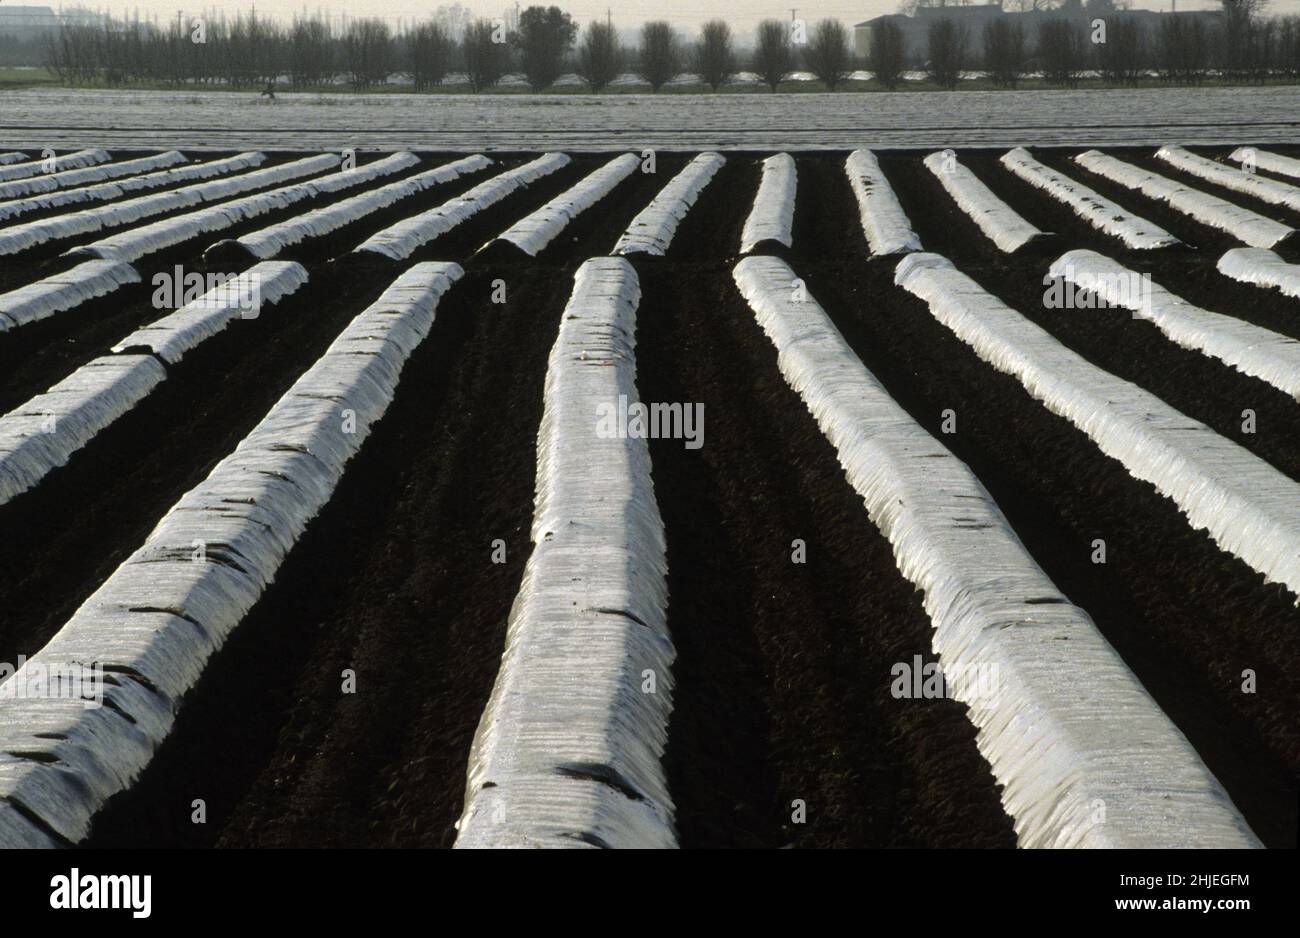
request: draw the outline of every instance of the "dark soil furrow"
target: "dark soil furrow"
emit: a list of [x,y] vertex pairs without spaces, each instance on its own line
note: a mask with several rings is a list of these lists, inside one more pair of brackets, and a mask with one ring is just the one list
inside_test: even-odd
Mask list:
[[[1014,836],[962,705],[949,700],[895,699],[891,694],[891,665],[933,659],[921,597],[897,571],[890,546],[873,525],[812,417],[778,372],[776,354],[734,286],[727,266],[713,263],[684,268],[646,259],[637,261],[644,291],[638,328],[638,382],[643,401],[701,403],[705,414],[704,446],[694,451],[673,439],[651,441],[656,496],[667,526],[671,628],[677,649],[675,702],[666,761],[683,847],[1013,846]],[[806,546],[806,563],[793,562],[797,539]],[[806,806],[806,822],[792,821],[799,800]]]

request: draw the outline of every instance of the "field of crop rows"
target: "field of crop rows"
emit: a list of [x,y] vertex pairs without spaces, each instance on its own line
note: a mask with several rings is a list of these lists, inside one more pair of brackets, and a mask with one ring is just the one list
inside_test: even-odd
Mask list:
[[273,105],[255,94],[188,90],[174,92],[43,88],[6,92],[5,111],[0,120],[0,147],[133,147],[147,139],[151,146],[201,150],[410,149],[467,152],[562,149],[573,153],[651,147],[661,150],[850,150],[869,140],[874,149],[962,146],[1066,145],[1083,146],[1162,144],[1170,140],[1203,144],[1294,142],[1300,132],[1293,86],[1113,89],[1100,96],[1086,89],[967,92],[802,93],[795,108],[785,96],[766,94],[471,95],[283,93]]
[[[0,846],[905,846],[920,847],[1296,846],[1300,741],[1300,146],[694,153],[396,152],[345,159],[332,152],[132,152],[0,153],[0,663],[0,733]],[[92,663],[103,670],[102,707],[60,692],[55,677]]]

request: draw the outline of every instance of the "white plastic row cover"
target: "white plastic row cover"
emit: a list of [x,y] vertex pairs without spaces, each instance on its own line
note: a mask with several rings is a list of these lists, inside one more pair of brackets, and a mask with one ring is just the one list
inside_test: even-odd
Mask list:
[[423,245],[435,239],[473,216],[496,204],[515,191],[567,165],[571,158],[562,153],[547,153],[523,165],[494,176],[464,193],[430,210],[400,221],[377,233],[359,245],[354,250],[381,254],[393,260],[403,260]]
[[112,162],[100,165],[45,174],[0,184],[0,198],[7,199],[48,192],[167,168],[186,161],[186,157],[178,151],[172,150],[162,153],[120,162]]
[[322,171],[340,163],[340,157],[333,154],[322,154],[267,168],[188,186],[0,229],[0,255],[12,254],[51,240],[59,240],[129,224],[147,218],[247,191]]
[[716,153],[709,152],[698,155],[659,192],[647,207],[634,218],[616,243],[613,253],[620,255],[639,253],[664,256],[679,225],[713,177],[725,163],[725,158]]
[[[777,350],[779,370],[813,414],[875,524],[892,545],[901,574],[920,589],[934,628],[933,644],[952,695],[966,704],[1022,847],[1253,847],[1259,844],[1215,778],[1099,632],[1085,611],[1070,603],[1034,561],[990,495],[969,468],[915,422],[859,360],[814,299],[795,289],[796,274],[778,258],[750,257],[735,266],[735,280]],[[914,270],[934,255],[915,254],[901,261],[900,270]]]
[[[579,268],[549,360],[538,446],[537,487],[532,537],[535,546],[511,611],[502,665],[473,742],[457,847],[674,847],[673,807],[661,761],[671,707],[673,647],[666,625],[667,586],[664,530],[653,492],[649,451],[645,438],[597,431],[602,410],[637,401],[634,348],[639,287],[634,268],[623,258],[590,259]],[[644,692],[648,673],[654,681],[653,693]]]
[[97,260],[79,264],[67,270],[0,295],[0,333],[22,325],[41,320],[113,291],[124,285],[140,282],[140,276],[130,264],[114,261]]
[[[380,176],[392,174],[409,166],[415,157],[408,153],[401,153],[349,170],[344,170],[314,179],[243,197],[125,231],[74,249],[70,253],[126,260],[133,260],[199,236],[224,230],[242,222],[293,205],[297,202],[365,184]],[[338,162],[338,157],[330,153],[326,158]]]
[[236,242],[257,257],[264,258],[274,257],[285,248],[309,238],[321,237],[398,201],[437,185],[483,169],[492,164],[492,160],[482,155],[472,155],[317,209],[297,217],[243,236]]
[[990,294],[939,255],[927,254],[911,258],[896,271],[896,282],[928,304],[933,315],[994,368],[1019,379],[1031,396],[1087,434],[1105,454],[1119,461],[1135,477],[1151,483],[1182,510],[1194,528],[1207,530],[1219,545],[1267,577],[1300,595],[1300,485],[1245,449],[1172,408],[1152,394],[1093,365]]
[[1288,263],[1274,252],[1266,249],[1240,248],[1226,251],[1216,264],[1219,272],[1234,279],[1266,288],[1277,288],[1286,296],[1300,298],[1300,265]]
[[1294,233],[1292,228],[1254,212],[1095,150],[1090,150],[1075,156],[1075,161],[1086,169],[1120,185],[1167,204],[1172,208],[1208,226],[1225,231],[1246,244],[1257,247],[1271,247]]
[[497,240],[509,242],[530,256],[536,256],[578,215],[595,204],[635,171],[641,162],[634,154],[622,154],[591,173],[569,189],[517,222],[500,235]]
[[1056,171],[1035,159],[1024,147],[1018,147],[1007,152],[999,161],[1012,173],[1068,207],[1078,216],[1100,231],[1120,239],[1128,247],[1138,249],[1155,249],[1180,244],[1178,239],[1152,222],[1131,214],[1117,204],[1069,177]]
[[0,202],[0,221],[29,212],[48,210],[66,205],[115,199],[129,193],[170,186],[187,181],[198,180],[255,167],[264,162],[266,157],[261,152],[248,152],[231,157],[191,164],[104,183],[77,188],[61,189],[30,197]]
[[23,163],[16,163],[0,166],[0,183],[21,179],[45,173],[52,167],[56,171],[86,167],[110,161],[112,156],[105,149],[93,148],[53,157],[53,163],[44,158]]
[[1268,203],[1300,211],[1300,187],[1256,175],[1253,171],[1229,167],[1210,159],[1192,153],[1180,146],[1168,145],[1156,151],[1156,157],[1183,171],[1228,189],[1250,195]]
[[167,376],[164,367],[151,355],[121,355],[98,358],[83,366],[45,392],[0,418],[0,505],[34,486],[52,470],[66,464],[70,456],[85,445],[103,429],[130,410]]
[[0,166],[5,166],[14,163],[25,161],[29,159],[28,154],[18,151],[10,151],[8,152],[0,152]]
[[793,243],[793,227],[797,182],[796,164],[788,153],[778,153],[764,160],[760,184],[749,215],[746,220],[742,233],[741,253],[750,253],[762,242],[775,242],[790,248]]
[[306,269],[296,262],[265,261],[259,263],[164,317],[133,332],[113,347],[115,353],[138,350],[148,350],[170,365],[177,364],[186,353],[208,338],[221,332],[234,320],[240,318],[256,318],[262,306],[275,303],[300,288],[309,279]]
[[[393,398],[405,360],[430,331],[440,297],[463,272],[456,264],[419,264],[397,279],[377,302],[358,315],[234,451],[165,515],[147,539],[70,618],[56,636],[0,688],[0,793],[0,847],[51,843],[43,828],[74,844],[86,836],[93,813],[140,774],[170,729],[183,694],[196,683],[204,666],[268,586],[290,549],[330,497],[346,466]],[[65,674],[77,663],[98,663],[112,682],[102,689],[107,706],[86,708],[76,699],[59,698],[43,675]]]
[[1177,345],[1214,357],[1243,373],[1258,378],[1300,401],[1300,342],[1288,336],[1270,331],[1233,317],[1212,312],[1196,307],[1135,271],[1128,269],[1109,258],[1088,250],[1074,250],[1063,255],[1050,266],[1050,277],[1063,279],[1079,288],[1096,293],[1110,305],[1125,308],[1152,322]]
[[858,203],[861,221],[871,254],[877,256],[898,254],[921,250],[921,244],[881,168],[876,157],[870,150],[860,149],[850,154],[846,162],[846,171]]
[[234,318],[257,315],[261,305],[276,302],[307,281],[306,269],[295,263],[263,262],[162,319],[135,332],[112,349],[115,354],[94,359],[51,388],[0,419],[0,505],[31,488],[112,423],[133,408],[167,375],[159,359],[169,365],[178,363],[185,352],[224,329]]
[[1253,160],[1256,167],[1271,172],[1296,178],[1300,178],[1300,159],[1295,158],[1256,149],[1252,147],[1239,147],[1230,154],[1229,158],[1235,161],[1242,162]]
[[1002,252],[1013,253],[1032,241],[1044,237],[1045,233],[1031,224],[1000,199],[968,168],[959,162],[954,151],[946,150],[930,154],[923,160],[924,164],[937,178],[959,207]]

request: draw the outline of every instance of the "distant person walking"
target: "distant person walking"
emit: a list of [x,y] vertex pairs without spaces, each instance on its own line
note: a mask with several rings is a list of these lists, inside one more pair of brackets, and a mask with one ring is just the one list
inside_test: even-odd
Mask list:
[[276,99],[274,88],[274,82],[268,82],[267,86],[260,94],[260,96],[268,98],[270,102],[274,103]]

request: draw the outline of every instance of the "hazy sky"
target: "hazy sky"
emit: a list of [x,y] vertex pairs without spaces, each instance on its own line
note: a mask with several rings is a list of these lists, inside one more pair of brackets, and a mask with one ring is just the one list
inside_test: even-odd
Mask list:
[[[811,20],[834,16],[850,24],[897,10],[898,0],[787,0],[783,6],[782,0],[520,0],[524,7],[533,2],[555,3],[572,14],[582,24],[611,10],[614,24],[622,29],[634,28],[645,19],[667,19],[683,31],[694,31],[704,20],[715,17],[725,18],[739,32],[749,32],[759,20],[771,17],[788,18],[792,7],[798,8],[800,17]],[[137,9],[143,14],[173,15],[178,9],[194,12],[207,8],[222,9],[233,12],[255,6],[258,11],[288,19],[296,11],[321,9],[354,17],[381,16],[393,23],[425,17],[444,0],[263,0],[85,0],[63,6],[79,5],[122,13]],[[460,0],[461,4],[481,16],[496,17],[514,5],[512,0]],[[1268,11],[1276,13],[1300,13],[1300,0],[1272,0]],[[1219,5],[1213,0],[1178,0],[1179,9],[1214,9]],[[1149,9],[1168,9],[1168,0],[1135,0],[1132,6]],[[40,4],[43,0],[20,0],[28,4]],[[0,0],[9,5],[14,0]]]

